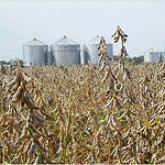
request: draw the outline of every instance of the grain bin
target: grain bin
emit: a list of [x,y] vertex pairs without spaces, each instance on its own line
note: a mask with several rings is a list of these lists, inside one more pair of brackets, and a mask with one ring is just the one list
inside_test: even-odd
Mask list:
[[[87,46],[84,46],[84,56],[86,57],[88,58],[86,59],[90,59],[86,61],[90,61],[91,64],[98,64],[98,52],[99,54],[98,48],[100,40],[100,36],[98,34],[97,36],[89,41],[85,44]],[[113,44],[107,43],[107,52],[109,57],[112,58],[113,56]]]
[[144,61],[147,62],[151,62],[151,57],[149,53],[147,52],[145,52],[144,57]]
[[38,40],[35,37],[33,40],[23,45],[23,59],[24,65],[45,65],[46,61],[47,48],[48,46],[42,42]]
[[145,62],[153,63],[160,62],[161,62],[165,61],[165,51],[157,51],[156,50],[152,51],[147,52],[146,56],[145,54]]
[[81,55],[81,64],[86,64],[90,63],[89,60],[89,56],[87,46],[85,44],[82,46]]
[[53,59],[52,50],[51,52],[51,48],[52,47],[48,46],[46,58],[46,64],[48,65],[52,65],[54,60]]
[[73,64],[80,64],[80,44],[78,44],[75,42],[69,39],[65,36],[63,38],[52,44],[51,49],[52,47],[52,52],[54,59],[55,59],[54,64],[58,65]]

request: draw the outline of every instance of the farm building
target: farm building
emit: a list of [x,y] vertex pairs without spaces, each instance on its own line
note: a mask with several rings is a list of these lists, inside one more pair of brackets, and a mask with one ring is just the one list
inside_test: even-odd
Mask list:
[[151,51],[147,53],[145,57],[145,62],[147,62],[152,63],[165,61],[165,51]]
[[35,37],[33,40],[23,45],[23,57],[24,65],[45,65],[46,61],[47,48],[48,46],[42,42],[38,40]]
[[[100,40],[100,36],[96,36],[96,37],[89,41],[84,45],[83,46],[83,57],[85,62],[87,63],[94,64],[98,64],[98,52],[99,54],[98,48]],[[111,59],[113,56],[113,44],[109,43],[107,43],[107,49],[108,55]]]
[[63,38],[59,40],[52,44],[51,48],[53,56],[54,61],[52,62],[57,65],[74,64],[80,64],[80,44],[77,43],[69,39],[65,36]]
[[[98,48],[100,40],[100,36],[97,36],[85,44],[81,47],[79,46],[81,45],[71,40],[65,36],[62,37],[64,38],[62,38],[51,45],[47,45],[40,41],[35,38],[31,41],[23,45],[23,61],[25,66],[34,65],[53,65],[51,64],[60,65],[64,65],[69,64],[67,65],[78,64],[97,64],[98,62]],[[109,43],[107,45],[107,51],[110,58],[113,56],[113,45]]]

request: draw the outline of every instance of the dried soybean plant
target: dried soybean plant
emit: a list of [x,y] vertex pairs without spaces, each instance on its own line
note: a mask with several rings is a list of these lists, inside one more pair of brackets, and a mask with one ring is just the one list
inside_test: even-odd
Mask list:
[[1,123],[1,128],[4,128],[4,131],[2,131],[1,138],[3,154],[2,163],[6,162],[13,163],[52,163],[52,161],[47,154],[51,148],[47,146],[50,144],[49,135],[46,134],[45,122],[48,115],[45,115],[44,111],[42,106],[38,103],[41,98],[39,98],[39,90],[33,91],[32,87],[34,83],[32,79],[25,74],[21,69],[16,70],[15,75],[6,85],[6,95],[8,95],[9,105],[9,110],[3,113],[4,119],[2,125]]
[[125,45],[124,47],[124,44],[127,40],[128,35],[124,33],[122,29],[121,30],[120,26],[117,26],[117,30],[115,32],[112,36],[113,40],[114,38],[114,43],[116,43],[120,41],[121,39],[121,45],[122,47],[120,53],[119,52],[118,56],[123,58],[120,59],[124,60],[123,59],[129,56],[128,55]]
[[99,61],[98,62],[100,66],[101,64],[100,71],[102,71],[105,67],[106,65],[110,65],[110,62],[107,51],[107,47],[106,42],[103,36],[101,36],[98,48],[99,52],[98,57],[99,55]]
[[99,55],[99,62],[98,60],[100,68],[99,70],[100,72],[104,71],[105,73],[103,78],[101,82],[101,83],[105,83],[103,82],[108,79],[109,76],[112,80],[115,80],[116,79],[112,72],[112,71],[110,63],[110,59],[108,55],[106,42],[103,36],[101,36],[100,41],[98,48],[99,52],[98,57]]
[[124,63],[126,58],[130,57],[129,56],[127,52],[127,50],[125,46],[124,45],[124,44],[127,40],[128,35],[124,33],[122,29],[121,30],[120,26],[118,26],[116,31],[115,32],[112,36],[113,40],[114,38],[114,43],[116,43],[120,41],[121,39],[121,49],[118,55],[119,61],[119,69],[123,72],[124,76],[123,78],[126,79],[126,78],[130,80],[131,78],[131,74],[127,68],[126,68]]
[[[118,76],[117,74],[115,81],[110,81],[110,87],[108,91],[108,98],[107,103],[105,106],[106,110],[109,111],[108,117],[110,126],[110,130],[116,131],[116,139],[119,139],[119,147],[116,154],[116,158],[118,159],[119,163],[150,163],[157,162],[156,158],[155,156],[159,154],[154,152],[156,152],[155,146],[151,144],[151,140],[157,140],[155,136],[152,138],[148,136],[149,132],[148,130],[151,126],[149,121],[155,121],[156,112],[152,111],[154,105],[157,106],[159,105],[154,103],[158,100],[158,95],[152,91],[155,83],[155,91],[160,90],[158,83],[156,73],[157,75],[158,69],[153,74],[153,79],[148,81],[143,74],[142,81],[140,84],[141,86],[139,93],[138,93],[135,85],[132,79],[132,75],[130,71],[125,67],[125,59],[128,55],[126,49],[124,45],[127,39],[127,35],[123,32],[119,26],[118,26],[117,30],[113,36],[116,43],[121,39],[122,44],[122,48],[119,54],[119,65],[118,70]],[[131,140],[126,142],[130,147],[128,155],[126,150],[121,150],[128,147],[126,144],[122,142],[125,138]],[[126,157],[121,158],[123,154],[128,156],[132,155],[132,158],[128,161]],[[135,136],[137,141],[142,142],[137,149],[137,144],[135,140]],[[145,148],[144,146],[146,143],[150,144],[150,149]],[[138,129],[143,130],[146,132],[139,135]],[[109,75],[107,73],[102,82],[105,82]],[[159,160],[164,161],[164,156]],[[135,116],[138,117],[138,120],[135,119]],[[122,121],[124,116],[125,119],[127,120]],[[146,140],[144,135],[145,133],[147,138]],[[141,112],[141,106],[143,111],[145,112]],[[123,126],[127,126],[124,129]],[[124,138],[123,135],[127,135]],[[131,141],[132,145],[129,144]],[[121,126],[121,121],[123,122]],[[111,76],[111,80],[113,80]],[[135,84],[138,86],[139,84]],[[136,130],[135,128],[139,128]],[[164,144],[162,147],[164,148]],[[149,108],[149,110],[146,109]],[[114,151],[111,152],[114,153]]]
[[[31,71],[31,67],[20,68],[16,67],[12,69],[5,66],[0,73],[0,87],[1,91],[0,96],[1,103],[0,110],[0,159],[1,163],[98,163],[121,163],[125,164],[152,163],[165,163],[165,124],[164,120],[165,106],[165,85],[162,75],[164,68],[159,64],[151,64],[135,65],[131,66],[125,62],[125,67],[128,67],[132,74],[131,81],[123,79],[123,72],[121,68],[116,68],[116,64],[111,63],[112,76],[111,74],[100,84],[105,72],[109,70],[109,64],[101,71],[94,65],[84,65],[80,66],[76,65],[70,66],[35,66]],[[134,82],[134,87],[130,82]]]

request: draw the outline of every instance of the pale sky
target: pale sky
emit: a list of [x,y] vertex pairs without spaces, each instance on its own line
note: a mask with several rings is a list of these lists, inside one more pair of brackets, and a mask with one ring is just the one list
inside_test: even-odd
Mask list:
[[[0,60],[8,60],[15,57],[18,57],[22,59],[22,44],[23,44],[33,39],[34,37],[47,44],[51,44],[61,38],[64,34],[74,41],[80,43],[84,43],[99,34],[104,36],[108,42],[113,42],[111,36],[119,24],[128,35],[127,49],[130,56],[138,56],[142,54],[152,47],[162,50],[165,50],[165,1],[155,0],[156,1],[134,0],[124,0],[118,1],[106,0],[70,1],[59,0],[53,1],[38,1],[40,0],[32,1],[15,1],[0,1]],[[119,46],[114,45],[114,51],[116,54]]]

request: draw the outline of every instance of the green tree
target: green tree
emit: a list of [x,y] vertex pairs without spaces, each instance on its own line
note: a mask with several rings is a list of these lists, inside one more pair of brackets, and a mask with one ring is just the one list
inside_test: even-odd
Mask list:
[[133,57],[132,59],[134,64],[142,64],[144,61],[144,56],[142,55],[138,57]]

